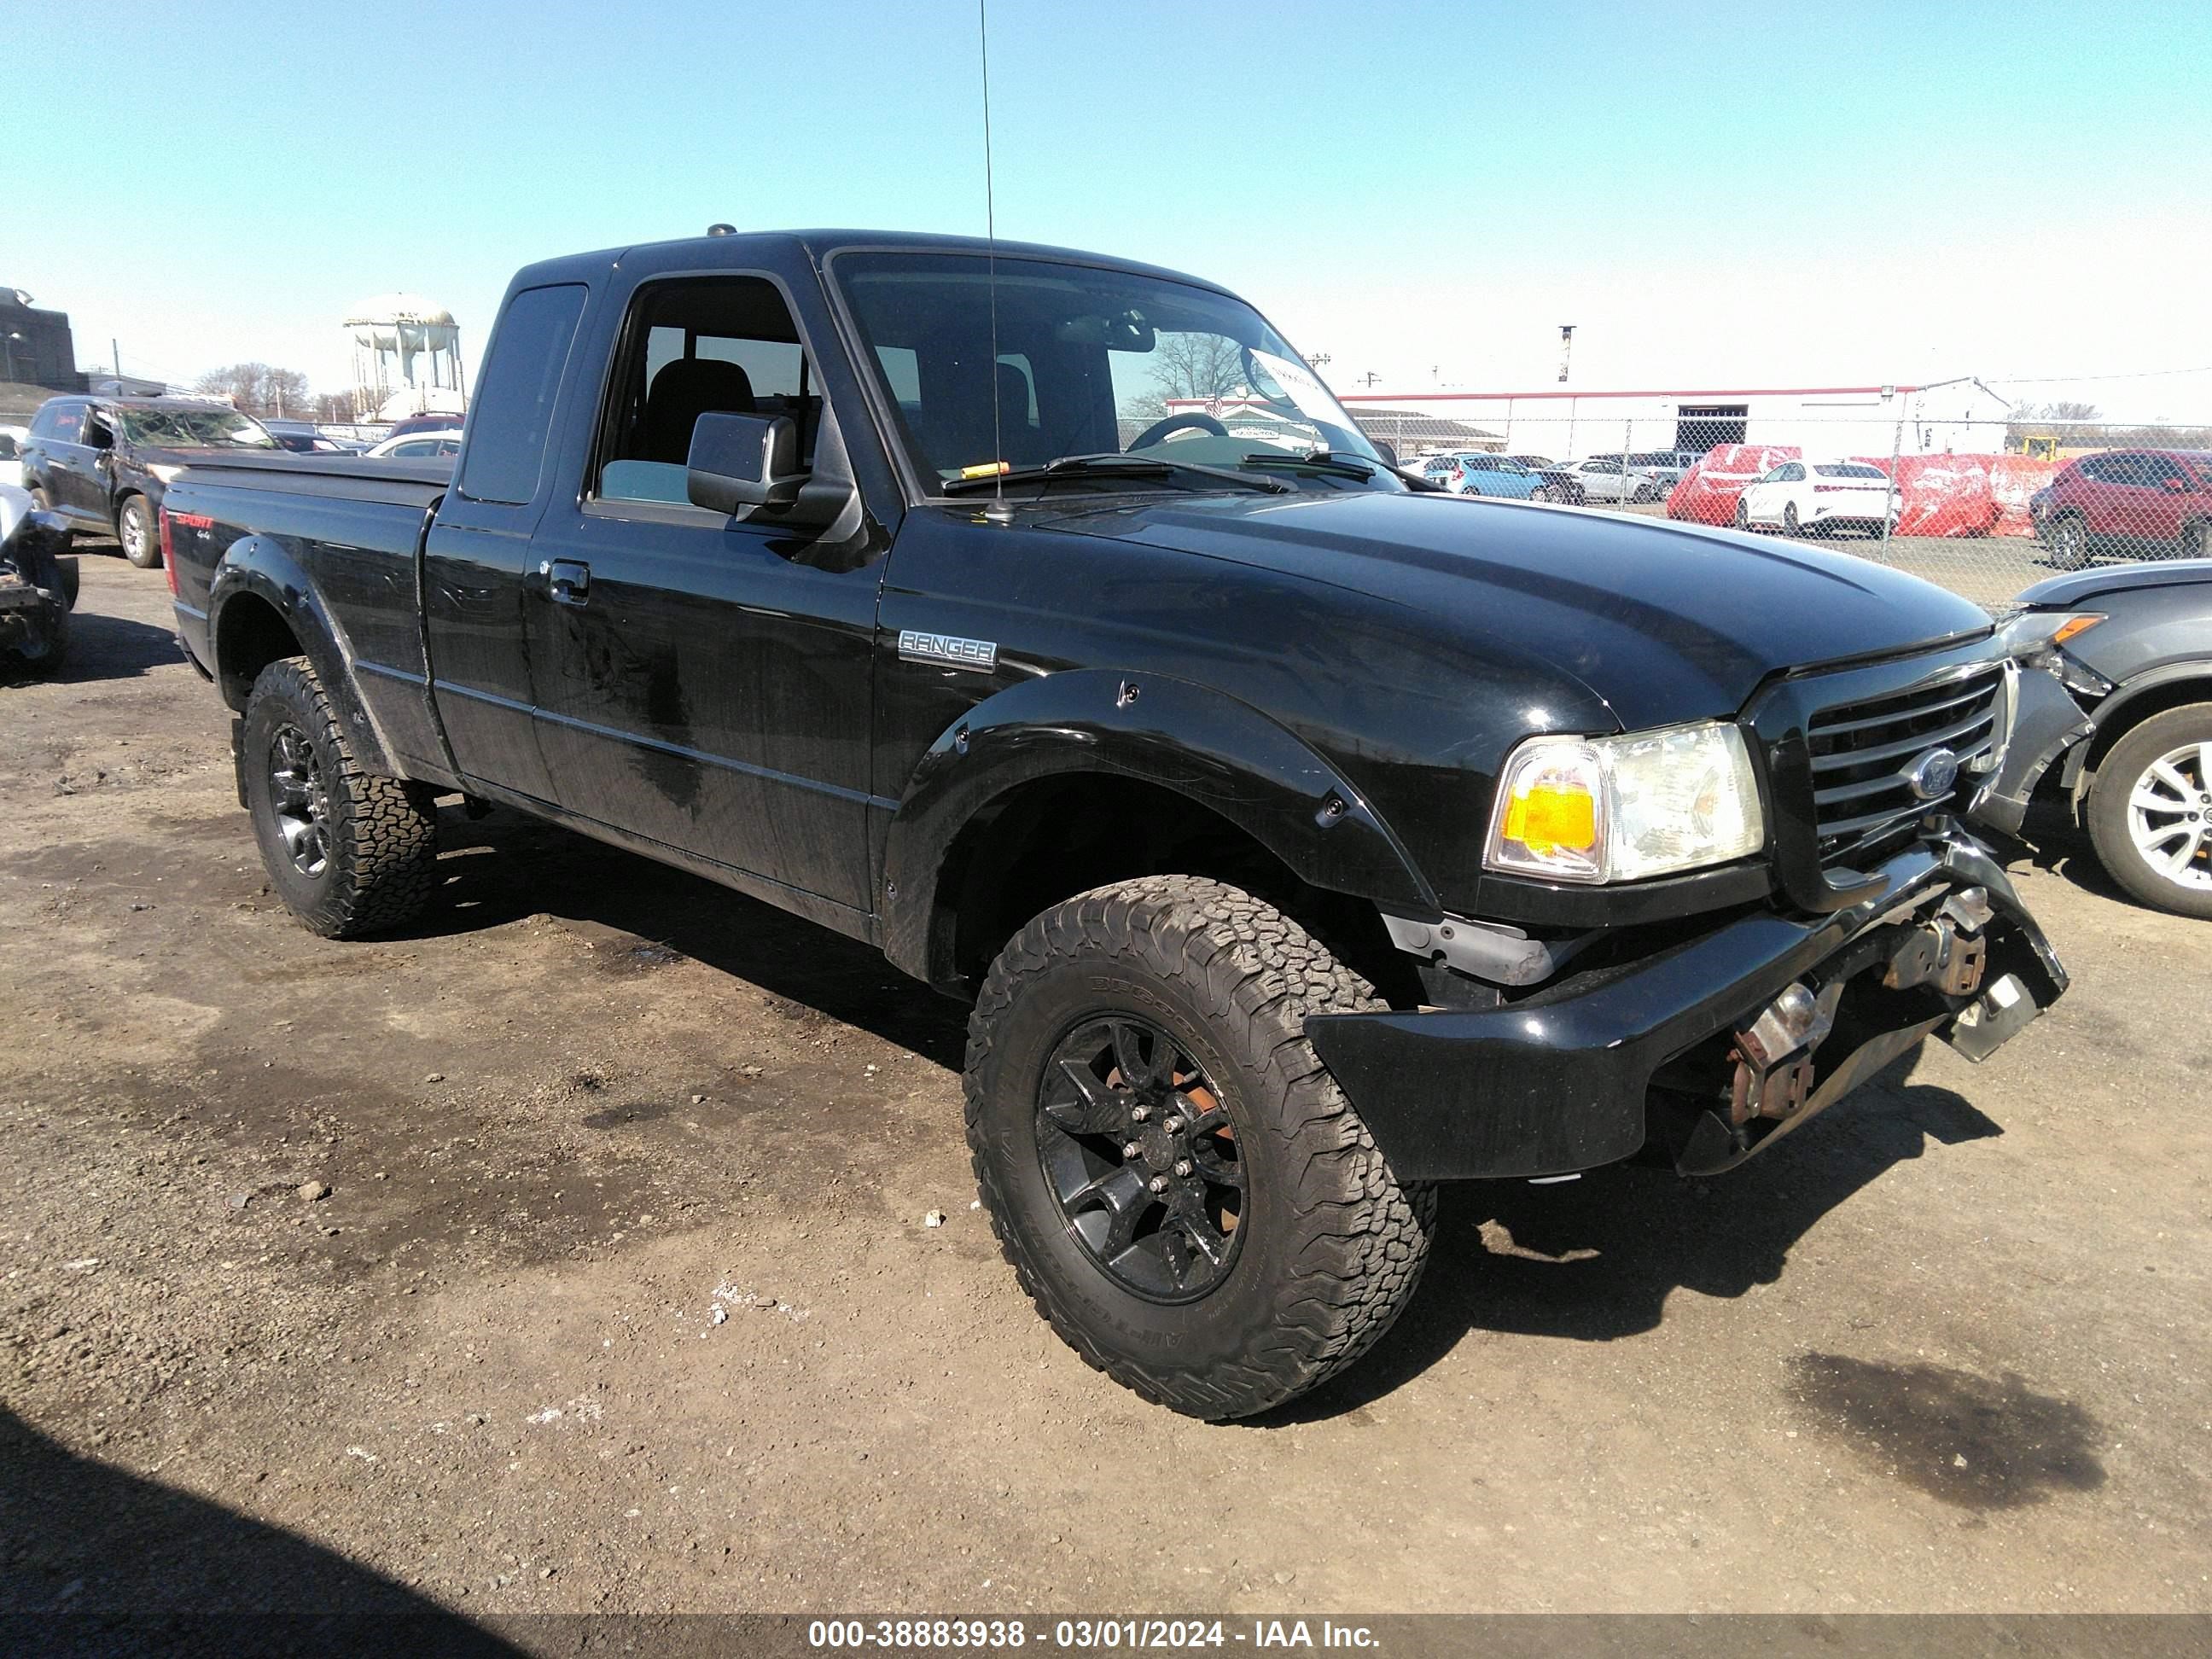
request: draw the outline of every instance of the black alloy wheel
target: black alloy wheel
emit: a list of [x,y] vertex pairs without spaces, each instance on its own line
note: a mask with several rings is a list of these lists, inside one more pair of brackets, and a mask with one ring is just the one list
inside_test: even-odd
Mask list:
[[1133,1015],[1085,1020],[1058,1044],[1042,1080],[1036,1126],[1039,1160],[1066,1223],[1092,1260],[1115,1283],[1148,1300],[1173,1303],[1203,1296],[1233,1267],[1246,1181],[1229,1111],[1202,1066],[1158,1024]]

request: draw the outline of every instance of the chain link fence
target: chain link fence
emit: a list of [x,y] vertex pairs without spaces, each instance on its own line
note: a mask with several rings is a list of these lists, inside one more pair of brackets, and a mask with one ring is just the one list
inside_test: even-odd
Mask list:
[[[1817,393],[1740,393],[1735,402],[1684,396],[1425,397],[1401,408],[1349,400],[1364,429],[1395,447],[1403,465],[1458,491],[1637,513],[1805,540],[1918,574],[1996,611],[2038,580],[2105,562],[2212,556],[2212,416],[2107,418],[2094,385],[2066,382],[2075,397],[2038,396],[2035,384],[1967,380],[1939,388],[1881,387]],[[2206,382],[2186,389],[2212,410],[2212,371],[2189,371]],[[2111,382],[2118,403],[2144,376]]]

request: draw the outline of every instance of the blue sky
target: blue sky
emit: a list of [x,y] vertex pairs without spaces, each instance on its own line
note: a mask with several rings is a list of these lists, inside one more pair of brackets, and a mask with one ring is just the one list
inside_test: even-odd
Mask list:
[[[1085,246],[1205,273],[1253,298],[1342,387],[1370,371],[1388,388],[1520,390],[1552,380],[1559,323],[1576,323],[1575,383],[1598,388],[2146,372],[2212,364],[2212,7],[1968,4],[1595,6],[995,1],[990,20],[1000,234]],[[119,337],[125,368],[182,377],[245,356],[286,363],[335,388],[347,368],[337,319],[352,301],[397,288],[429,295],[454,310],[472,363],[513,267],[555,252],[693,234],[716,219],[750,228],[842,224],[978,233],[983,225],[981,132],[973,2],[595,4],[565,0],[349,8],[108,2],[96,35],[81,9],[11,11],[11,228],[0,244],[0,279],[70,312],[88,365]],[[2212,411],[2212,376],[2130,381],[2142,412]]]

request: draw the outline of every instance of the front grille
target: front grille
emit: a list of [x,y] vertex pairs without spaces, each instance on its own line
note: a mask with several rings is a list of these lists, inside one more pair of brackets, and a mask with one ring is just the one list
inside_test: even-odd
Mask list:
[[[1824,868],[1864,868],[1910,840],[1921,819],[1929,812],[1954,809],[1972,783],[1972,763],[1988,755],[1996,739],[1996,706],[2003,672],[1993,662],[1916,689],[1820,709],[1808,722],[1820,860]],[[1936,799],[1923,798],[1913,787],[1912,774],[1923,758],[1939,748],[1950,750],[1959,763],[1958,784]]]

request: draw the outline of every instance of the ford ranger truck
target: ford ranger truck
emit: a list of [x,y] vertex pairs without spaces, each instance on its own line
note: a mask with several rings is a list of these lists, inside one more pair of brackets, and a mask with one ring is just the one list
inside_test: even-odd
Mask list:
[[1208,1419],[1264,1412],[1350,1365],[1406,1307],[1431,1246],[1436,1182],[1554,1176],[1644,1155],[1703,1177],[1741,1164],[1933,1036],[1981,1060],[2062,994],[2064,973],[1999,866],[1960,823],[2002,746],[2006,669],[1984,613],[1939,588],[1856,557],[1691,526],[1428,491],[1401,477],[1284,337],[1247,302],[1203,280],[1083,252],[921,235],[829,232],[715,236],[569,257],[524,269],[507,295],[453,463],[305,457],[195,462],[169,488],[163,521],[181,641],[232,712],[240,793],[276,889],[310,929],[344,939],[407,923],[431,896],[441,797],[526,811],[701,875],[872,944],[916,981],[970,1003],[964,1115],[982,1201],[1024,1290],[1083,1358],[1149,1399]]

